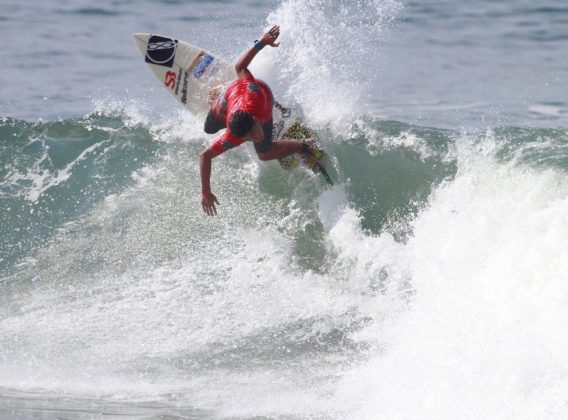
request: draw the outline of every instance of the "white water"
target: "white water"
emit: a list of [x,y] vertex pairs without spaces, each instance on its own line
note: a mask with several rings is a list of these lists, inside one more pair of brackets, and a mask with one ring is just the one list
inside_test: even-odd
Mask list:
[[[363,335],[367,339],[371,337],[381,344],[382,351],[341,380],[337,394],[337,406],[348,405],[349,418],[426,418],[431,419],[472,418],[564,418],[568,413],[564,398],[568,387],[568,335],[563,324],[568,315],[568,188],[566,176],[552,171],[537,172],[529,169],[497,164],[491,156],[471,156],[470,152],[463,151],[457,178],[433,194],[429,205],[414,222],[414,235],[401,251],[403,267],[409,277],[415,294],[407,311],[397,319],[389,316]],[[356,255],[362,247],[358,244],[350,251]]]

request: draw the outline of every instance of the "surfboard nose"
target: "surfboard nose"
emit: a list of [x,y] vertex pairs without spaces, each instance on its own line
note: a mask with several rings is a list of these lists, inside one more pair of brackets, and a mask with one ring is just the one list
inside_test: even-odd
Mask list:
[[151,34],[143,33],[134,33],[133,36],[135,43],[139,50],[142,55],[146,55],[146,48]]
[[135,40],[146,40],[149,36],[151,34],[143,33],[133,33],[133,36]]

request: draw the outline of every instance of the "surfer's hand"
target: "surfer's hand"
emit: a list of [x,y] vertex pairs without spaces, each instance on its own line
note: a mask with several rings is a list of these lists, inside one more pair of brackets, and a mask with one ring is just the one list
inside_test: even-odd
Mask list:
[[207,215],[212,216],[217,215],[215,204],[219,205],[219,203],[216,197],[213,193],[209,193],[207,194],[203,194],[202,197],[202,206],[204,211]]
[[275,42],[278,37],[279,37],[280,33],[280,27],[277,25],[275,25],[267,32],[261,37],[260,42],[265,45],[268,45],[272,47],[278,47],[280,43]]
[[219,85],[210,89],[208,93],[208,104],[211,105],[212,105],[219,96],[223,87],[223,85]]

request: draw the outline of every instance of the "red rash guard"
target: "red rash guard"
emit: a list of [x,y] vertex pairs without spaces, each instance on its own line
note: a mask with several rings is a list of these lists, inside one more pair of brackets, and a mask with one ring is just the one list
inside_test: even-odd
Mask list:
[[[242,110],[252,115],[258,119],[262,125],[271,120],[272,120],[272,95],[270,89],[264,82],[257,80],[250,74],[242,79],[238,79],[231,83],[225,92],[221,94],[213,105],[211,110],[216,118],[220,121],[225,121],[225,126],[228,127],[231,116],[235,111]],[[227,128],[222,136],[215,141],[213,148],[216,153],[220,154],[234,147],[239,146],[245,141],[236,137],[231,134],[230,129]]]

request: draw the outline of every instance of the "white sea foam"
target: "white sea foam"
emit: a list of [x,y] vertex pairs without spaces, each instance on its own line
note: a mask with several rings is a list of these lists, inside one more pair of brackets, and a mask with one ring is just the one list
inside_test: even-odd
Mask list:
[[398,319],[376,328],[376,338],[384,344],[385,351],[346,376],[338,389],[339,403],[354,407],[350,418],[506,418],[565,417],[567,413],[563,401],[563,390],[568,389],[568,378],[566,374],[568,339],[560,321],[568,316],[565,301],[568,295],[568,217],[568,181],[565,176],[553,171],[542,172],[495,163],[491,157],[470,157],[462,166],[455,180],[437,189],[430,202],[414,223],[414,235],[404,247],[406,267],[415,293],[408,311]]

